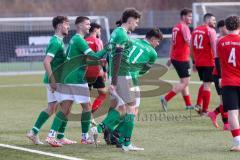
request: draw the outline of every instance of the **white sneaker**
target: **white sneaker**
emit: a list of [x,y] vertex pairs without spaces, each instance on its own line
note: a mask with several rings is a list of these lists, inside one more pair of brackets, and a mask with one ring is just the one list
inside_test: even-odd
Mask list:
[[236,146],[234,146],[229,150],[235,152],[240,152],[240,145]]
[[31,129],[29,132],[28,131],[26,135],[28,139],[29,138],[35,145],[43,145],[44,143],[40,141],[39,137],[37,136],[39,135],[34,134],[34,133]]
[[97,127],[92,127],[90,130],[89,136],[90,135],[89,139],[93,140],[95,145],[96,145],[97,148],[98,144],[98,132]]
[[233,139],[234,145],[230,150],[230,151],[239,152],[240,152],[240,141],[236,140],[234,140]]
[[122,149],[123,150],[127,152],[130,151],[144,151],[144,148],[141,148],[136,146],[132,144],[128,145],[130,146],[124,146],[123,144]]

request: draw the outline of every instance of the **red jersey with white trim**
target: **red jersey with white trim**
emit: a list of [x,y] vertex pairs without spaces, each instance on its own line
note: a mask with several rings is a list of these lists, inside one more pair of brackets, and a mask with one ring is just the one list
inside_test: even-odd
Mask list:
[[[99,51],[103,49],[103,45],[102,41],[98,38],[94,37],[88,37],[84,39],[87,41],[87,42],[90,48],[95,52]],[[101,76],[101,66],[99,65],[95,66],[88,66],[87,69],[86,73],[86,77],[92,78]]]
[[240,35],[232,34],[228,34],[230,35],[227,35],[220,40],[217,45],[217,51],[220,62],[222,78],[221,84],[222,82],[222,86],[240,86]]
[[190,44],[191,35],[189,27],[187,25],[180,22],[181,23],[176,24],[174,28],[172,30],[172,40],[170,58],[174,60],[181,61],[189,61],[190,55],[190,48],[189,44]]
[[191,44],[193,49],[193,54],[196,67],[197,66],[215,66],[214,58],[214,54],[216,41],[216,31],[208,26],[206,25],[201,25],[194,29],[192,36]]

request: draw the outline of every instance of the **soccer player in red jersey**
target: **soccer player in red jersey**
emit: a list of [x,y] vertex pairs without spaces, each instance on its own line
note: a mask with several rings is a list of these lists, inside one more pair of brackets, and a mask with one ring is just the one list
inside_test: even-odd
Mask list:
[[198,72],[199,77],[202,82],[203,80],[203,84],[200,87],[198,93],[197,103],[195,107],[200,114],[206,116],[207,116],[208,108],[210,101],[211,94],[211,90],[210,86],[213,79],[212,73],[215,65],[214,56],[216,52],[216,32],[214,28],[215,28],[216,24],[216,20],[213,14],[209,13],[208,13],[203,16],[204,21],[204,24],[199,26],[194,29],[192,33],[191,44],[191,49],[193,52],[193,58],[194,58],[193,62]]
[[221,82],[223,93],[223,101],[224,111],[228,111],[230,128],[233,137],[234,145],[231,149],[231,151],[240,151],[240,127],[238,117],[239,117],[240,97],[240,41],[240,17],[238,16],[229,16],[225,21],[227,30],[229,31],[228,35],[227,35],[218,41],[217,46],[217,51],[219,59],[221,71],[220,71],[222,79],[221,78]]
[[[222,89],[219,83],[220,76],[217,70],[218,70],[217,68],[219,65],[219,61],[216,55],[215,56],[215,66],[213,72],[213,79],[218,96],[219,94],[220,103],[218,107],[213,110],[215,111],[208,112],[208,117],[211,118],[212,121],[214,126],[217,128],[219,127],[217,121],[217,117],[220,112],[221,114],[222,120],[224,125],[223,128],[223,130],[229,130],[228,115],[228,113],[223,111],[222,94]],[[223,36],[227,35],[228,32],[225,25],[225,21],[224,20],[221,20],[217,23],[217,27],[220,33],[219,37],[218,38],[217,43]]]
[[166,94],[165,96],[160,98],[162,106],[165,112],[166,110],[167,112],[167,102],[171,100],[177,93],[181,92],[185,101],[186,109],[192,109],[192,106],[190,98],[188,85],[190,80],[190,64],[189,60],[190,56],[190,44],[191,34],[188,24],[189,26],[192,22],[192,10],[190,9],[183,9],[180,14],[181,18],[180,22],[176,24],[172,31],[172,38],[170,52],[170,58],[167,63],[168,67],[172,63],[180,79],[180,83],[176,84],[171,91]]
[[[99,65],[95,66],[89,66],[87,67],[86,78],[92,82],[89,82],[89,89],[93,88],[92,87],[97,89],[98,91],[98,96],[94,101],[92,105],[92,113],[96,111],[103,103],[106,97],[106,94],[107,90],[105,86],[105,81],[107,77],[106,66],[106,60],[104,59],[100,60],[103,62],[103,66]],[[101,32],[101,27],[99,24],[95,23],[91,23],[91,27],[89,31],[90,35],[86,38],[85,39],[87,42],[90,48],[95,52],[99,51],[103,49],[103,43],[101,39],[100,40]]]

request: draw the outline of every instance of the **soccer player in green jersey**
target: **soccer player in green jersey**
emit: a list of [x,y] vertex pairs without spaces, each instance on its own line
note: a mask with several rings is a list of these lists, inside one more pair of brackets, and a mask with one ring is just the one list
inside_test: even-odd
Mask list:
[[[44,82],[46,86],[47,90],[48,105],[40,114],[32,129],[27,133],[27,137],[35,144],[44,144],[39,140],[38,135],[39,131],[43,125],[55,111],[57,106],[57,99],[55,91],[56,91],[57,87],[57,85],[53,76],[51,76],[53,72],[57,69],[57,67],[63,64],[65,60],[65,52],[63,39],[68,33],[68,31],[70,27],[68,18],[64,16],[58,16],[53,18],[52,23],[55,33],[52,37],[50,41],[46,50],[46,55],[44,61],[44,65],[46,72],[44,78]],[[69,143],[71,144],[75,142],[64,138],[64,136],[62,135],[57,135],[62,144]],[[64,132],[61,130],[65,130],[66,123],[60,127],[59,133]]]
[[[76,28],[76,33],[71,39],[67,51],[67,60],[64,65],[68,72],[67,75],[63,74],[60,90],[57,90],[58,95],[58,100],[61,104],[61,110],[57,112],[52,124],[51,129],[46,139],[49,144],[54,147],[61,147],[61,145],[57,144],[55,138],[56,134],[61,126],[62,123],[68,121],[68,116],[70,112],[73,102],[80,104],[83,108],[81,119],[82,133],[82,137],[81,144],[89,144],[88,132],[90,125],[91,118],[91,114],[90,95],[88,85],[85,76],[87,64],[87,58],[95,60],[102,58],[107,52],[104,49],[96,53],[94,53],[85,40],[84,36],[89,33],[90,25],[90,19],[87,17],[77,17],[75,22]],[[78,66],[74,69],[69,69],[74,63]]]
[[[140,90],[139,87],[139,82],[138,78],[147,72],[155,62],[157,58],[157,53],[155,50],[155,49],[160,43],[163,39],[162,33],[161,33],[160,29],[156,28],[153,28],[146,33],[145,39],[131,39],[132,45],[131,49],[129,49],[129,52],[132,54],[129,54],[129,62],[133,67],[137,65],[138,66],[142,66],[141,65],[145,68],[137,67],[139,69],[137,70],[133,69],[135,70],[132,72],[130,72],[133,82],[136,91]],[[136,116],[138,112],[138,108],[140,105],[140,97],[138,96],[136,100],[136,109],[135,114]]]
[[[109,74],[111,78],[111,84],[109,89],[111,96],[111,106],[117,106],[114,108],[110,109],[105,119],[96,127],[91,128],[91,135],[94,135],[95,141],[96,142],[98,133],[104,132],[104,140],[108,143],[109,136],[109,132],[113,131],[115,125],[119,123],[122,118],[123,120],[124,131],[125,129],[124,136],[125,138],[122,147],[123,150],[128,151],[139,150],[139,148],[131,145],[131,137],[134,125],[135,114],[135,97],[130,90],[133,85],[132,83],[128,83],[131,78],[129,71],[128,62],[127,62],[129,54],[127,51],[131,46],[130,37],[129,39],[128,32],[133,32],[138,25],[141,15],[136,9],[131,8],[125,10],[122,15],[121,20],[116,24],[120,25],[111,33],[110,43],[113,47],[113,51],[109,57]],[[118,100],[117,97],[120,97],[121,101]]]
[[[136,95],[135,100],[135,116],[137,116],[138,112],[138,108],[140,105],[140,93],[139,80],[138,78],[147,72],[155,62],[157,58],[157,53],[154,48],[155,48],[159,45],[163,38],[161,31],[157,28],[153,28],[147,32],[145,39],[131,39],[132,45],[132,47],[128,49],[129,55],[128,62],[132,71],[130,71],[130,75],[131,75],[134,87],[132,87],[133,91]],[[119,143],[123,143],[125,130],[124,129],[124,121],[121,121],[117,126],[113,132],[112,135],[111,140],[111,144],[115,144],[119,147]]]

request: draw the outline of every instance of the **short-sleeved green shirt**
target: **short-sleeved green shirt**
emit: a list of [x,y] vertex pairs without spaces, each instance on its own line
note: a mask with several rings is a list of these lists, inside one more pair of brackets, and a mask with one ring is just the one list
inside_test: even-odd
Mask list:
[[140,39],[131,39],[132,45],[133,46],[129,49],[128,50],[129,54],[128,55],[128,62],[130,65],[130,74],[132,77],[133,81],[135,85],[138,85],[138,77],[140,76],[139,73],[142,70],[141,65],[143,65],[147,63],[151,65],[152,64],[154,64],[157,58],[157,53],[150,43],[146,40]]
[[127,31],[127,30],[122,27],[117,27],[112,33],[110,39],[110,43],[112,46],[112,51],[109,55],[109,74],[110,78],[113,72],[113,57],[115,54],[116,47],[121,47],[123,48],[121,64],[120,65],[119,71],[118,75],[126,75],[126,70],[128,69],[124,68],[124,64],[126,61],[128,56],[126,51],[131,45]]
[[[67,49],[67,56],[64,71],[65,73],[61,76],[65,76],[61,79],[63,79],[63,83],[68,84],[82,84],[87,83],[85,76],[87,64],[87,58],[88,56],[95,59],[99,59],[104,56],[105,53],[106,55],[106,51],[104,50],[102,50],[96,53],[92,51],[92,50],[88,45],[85,39],[79,34],[75,34],[71,39],[69,45]],[[75,65],[74,69],[71,69],[71,66],[73,66]],[[69,70],[66,71],[66,68],[67,69]]]
[[[65,48],[63,40],[64,39],[56,35],[55,35],[53,36],[52,36],[48,45],[45,52],[47,56],[51,56],[53,58],[51,62],[51,68],[53,72],[61,65],[64,63],[66,57],[65,52]],[[45,73],[44,78],[44,83],[49,83],[49,79],[47,73]]]

